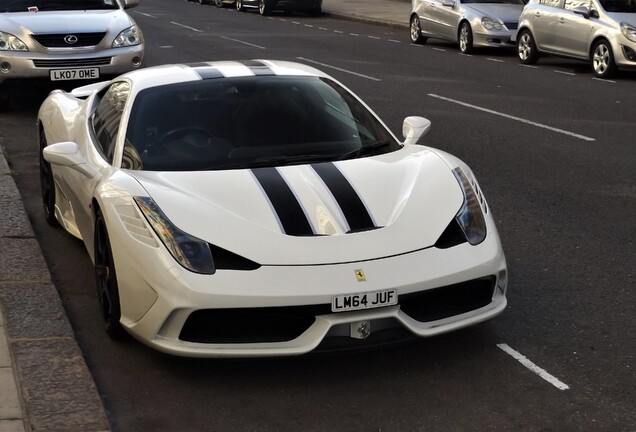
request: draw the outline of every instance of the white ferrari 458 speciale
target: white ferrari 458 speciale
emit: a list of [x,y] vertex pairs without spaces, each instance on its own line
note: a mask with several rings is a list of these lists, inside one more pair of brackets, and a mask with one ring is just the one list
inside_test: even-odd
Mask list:
[[110,81],[81,87],[69,93],[54,90],[41,105],[38,118],[42,196],[46,219],[83,241],[94,264],[99,302],[108,335],[121,338],[126,332],[152,347],[171,354],[196,357],[229,357],[295,355],[311,351],[383,343],[409,335],[433,336],[494,318],[506,307],[507,268],[492,215],[471,169],[450,154],[418,144],[431,123],[423,117],[407,117],[403,124],[404,142],[399,141],[366,104],[340,83],[324,73],[306,65],[283,61],[251,60],[157,66],[130,72]]

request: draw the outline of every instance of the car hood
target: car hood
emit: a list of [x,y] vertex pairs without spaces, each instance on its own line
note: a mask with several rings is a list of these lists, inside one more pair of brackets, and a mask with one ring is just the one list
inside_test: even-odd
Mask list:
[[629,23],[630,25],[635,26],[636,26],[636,13],[612,13],[606,12],[609,17],[610,17],[618,23],[623,22]]
[[[171,221],[184,232],[262,264],[318,264],[362,261],[401,254],[433,246],[463,204],[463,194],[452,172],[442,158],[432,151],[418,146],[408,146],[399,151],[380,156],[321,164],[333,173],[334,168],[343,175],[335,182],[325,181],[310,164],[261,169],[261,173],[277,171],[291,192],[283,199],[283,208],[275,206],[277,190],[259,179],[255,171],[250,169],[196,172],[160,172],[130,171]],[[338,188],[350,184],[350,201],[355,201],[357,195],[370,216],[373,226],[354,232],[349,232],[359,215],[347,208],[347,201],[337,200]],[[298,206],[303,208],[299,218],[309,222],[314,233],[306,235],[287,235],[284,226],[292,214],[285,209]]]
[[467,9],[471,9],[481,15],[495,19],[499,19],[504,22],[509,21],[513,21],[518,22],[524,6],[516,4],[471,4],[469,5],[464,5]]
[[[23,12],[4,13],[0,14],[0,28],[4,31],[11,33],[17,36],[32,34],[82,33],[89,32],[117,32],[116,36],[120,31],[133,25],[132,19],[123,10],[90,10],[88,11],[44,11],[35,13]],[[29,40],[23,40],[26,44]]]

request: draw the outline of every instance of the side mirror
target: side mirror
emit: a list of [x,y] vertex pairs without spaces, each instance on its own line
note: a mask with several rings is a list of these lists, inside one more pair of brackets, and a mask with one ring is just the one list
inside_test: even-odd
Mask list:
[[589,19],[591,15],[590,11],[587,7],[583,6],[580,6],[573,9],[572,8],[572,12],[578,15],[582,15],[584,18]]
[[79,146],[73,142],[61,142],[47,146],[43,150],[43,156],[46,161],[53,165],[68,167],[90,178],[96,177],[97,173],[87,162],[82,156],[79,151]]
[[430,120],[423,117],[415,116],[409,116],[404,119],[402,131],[404,138],[405,138],[404,143],[406,145],[417,144],[421,138],[430,130],[431,124]]
[[122,0],[122,2],[125,10],[126,9],[132,8],[138,6],[139,2],[139,0]]
[[443,0],[441,5],[452,8],[455,6],[455,1],[453,0]]

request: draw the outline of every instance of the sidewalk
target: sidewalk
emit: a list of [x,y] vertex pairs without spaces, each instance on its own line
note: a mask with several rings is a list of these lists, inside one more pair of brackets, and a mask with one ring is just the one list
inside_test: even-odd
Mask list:
[[[98,432],[110,429],[102,402],[75,338],[23,206],[19,192],[15,184],[0,140],[0,432],[30,432],[35,431],[58,432]],[[351,20],[407,29],[411,4],[406,0],[323,0],[324,14]]]

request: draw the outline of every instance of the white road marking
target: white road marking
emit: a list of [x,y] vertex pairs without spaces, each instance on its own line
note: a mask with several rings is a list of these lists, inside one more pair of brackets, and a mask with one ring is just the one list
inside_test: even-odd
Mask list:
[[537,69],[540,67],[532,65],[519,64],[520,66],[528,68]]
[[304,26],[309,28],[313,28],[315,26],[308,24],[304,24]]
[[566,135],[586,141],[595,141],[595,138],[589,137],[572,132],[535,122],[525,119],[507,114],[481,107],[460,101],[433,94],[429,94],[427,95],[442,100],[443,100],[474,109],[496,115],[513,120],[548,130]]
[[603,82],[608,83],[616,84],[616,81],[605,79],[595,77],[591,78],[594,80]]
[[345,32],[338,30],[334,30],[334,33],[342,34]]
[[168,45],[162,45],[164,46],[160,46],[159,48],[164,49],[174,48],[174,46]]
[[349,33],[350,36],[356,36],[356,37],[360,35],[356,33]]
[[368,38],[378,40],[380,39],[380,37],[374,36],[369,35]]
[[496,344],[499,348],[517,360],[525,367],[547,381],[554,386],[561,390],[568,390],[570,387],[543,369],[533,363],[529,359],[510,347],[506,344]]
[[221,38],[250,46],[261,49],[266,49],[265,47],[261,46],[251,43],[223,36],[221,36]]
[[302,24],[300,22],[292,21],[292,23],[297,25]]
[[486,60],[500,63],[503,63],[504,61],[500,59],[490,58],[486,58]]
[[398,40],[391,39],[387,39],[391,42],[396,43],[402,43],[402,41]]
[[553,70],[553,72],[557,73],[571,76],[575,76],[577,74],[573,73],[564,71],[557,70]]
[[436,51],[445,52],[446,52],[446,49],[439,48],[433,47],[432,49]]
[[317,27],[321,30],[326,31],[329,29],[322,27]]
[[196,32],[202,32],[204,31],[186,25],[175,22],[170,22],[170,23],[184,28],[189,29]]
[[143,15],[147,17],[154,18],[156,19],[157,17],[147,13],[134,11],[137,13]]
[[355,72],[344,69],[334,66],[316,61],[301,57],[297,57],[297,59],[304,61],[333,69],[360,77],[371,80],[376,81],[382,81],[381,79],[365,75]]

